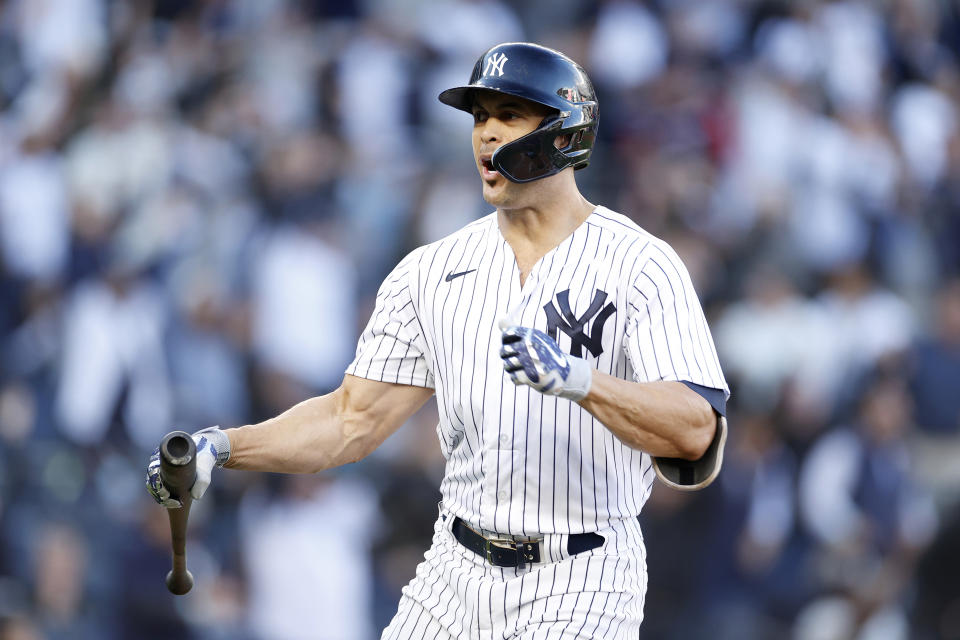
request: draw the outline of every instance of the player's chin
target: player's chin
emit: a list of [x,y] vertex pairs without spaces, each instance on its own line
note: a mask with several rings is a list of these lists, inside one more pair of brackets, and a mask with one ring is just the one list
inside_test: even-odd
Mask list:
[[508,193],[508,181],[499,174],[496,178],[490,179],[486,179],[482,181],[482,193],[485,200],[489,205],[497,206],[505,203]]

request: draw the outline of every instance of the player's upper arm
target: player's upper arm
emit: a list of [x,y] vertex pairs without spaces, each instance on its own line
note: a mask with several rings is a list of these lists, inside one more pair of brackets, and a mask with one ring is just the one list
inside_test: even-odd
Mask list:
[[418,273],[423,251],[422,247],[407,255],[384,280],[378,292],[373,313],[359,340],[356,357],[347,368],[343,383],[336,393],[336,408],[347,449],[351,457],[367,455],[400,426],[434,394],[434,378],[431,355],[418,312]]
[[418,277],[419,267],[423,252],[421,248],[409,253],[386,278],[378,291],[374,310],[368,323],[360,337],[355,358],[347,368],[346,373],[360,378],[404,385],[435,387],[432,358],[419,313]]
[[[674,250],[664,243],[656,241],[646,251],[646,258],[639,261],[639,267],[631,272],[627,290],[627,336],[624,342],[626,354],[634,370],[637,381],[668,380],[693,383],[703,388],[720,390],[726,399],[729,392],[702,307],[686,268]],[[708,401],[717,408],[716,404],[708,397]]]
[[360,458],[371,452],[413,415],[435,393],[432,388],[372,380],[347,374],[341,386],[336,392],[336,410],[339,416],[345,442],[355,441],[361,444]]
[[705,399],[713,408],[717,422],[713,439],[702,457],[692,461],[676,458],[654,458],[654,467],[659,478],[667,485],[682,490],[702,489],[713,481],[721,468],[727,433],[726,406],[729,390],[722,371],[708,324],[687,269],[673,249],[664,243],[655,241],[650,246],[647,257],[632,277],[629,289],[628,332],[625,349],[638,381],[667,380],[679,381]]

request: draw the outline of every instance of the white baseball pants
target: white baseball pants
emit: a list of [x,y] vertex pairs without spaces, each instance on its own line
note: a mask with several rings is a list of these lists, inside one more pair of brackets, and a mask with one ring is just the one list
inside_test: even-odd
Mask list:
[[382,635],[381,640],[560,640],[585,639],[610,640],[639,637],[647,579],[644,543],[637,519],[615,520],[608,528],[596,531],[606,539],[600,547],[572,556],[567,553],[567,534],[547,535],[542,546],[546,561],[519,568],[492,566],[482,557],[461,545],[451,533],[453,516],[441,511],[430,548],[416,571],[416,576],[403,590],[397,614]]

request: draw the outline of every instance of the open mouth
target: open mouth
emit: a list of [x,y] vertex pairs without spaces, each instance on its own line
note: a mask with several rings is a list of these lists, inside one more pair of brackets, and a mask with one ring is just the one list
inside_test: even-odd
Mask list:
[[486,180],[492,180],[500,175],[494,167],[491,160],[491,156],[484,155],[479,158],[482,178]]

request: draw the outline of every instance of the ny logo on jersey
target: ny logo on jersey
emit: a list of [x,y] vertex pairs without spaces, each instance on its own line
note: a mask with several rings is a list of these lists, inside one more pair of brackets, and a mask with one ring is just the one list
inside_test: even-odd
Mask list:
[[496,53],[488,57],[484,72],[484,76],[489,76],[496,73],[498,77],[504,75],[503,66],[508,58],[504,53],[500,52],[501,53]]
[[[577,318],[569,306],[569,289],[557,293],[556,301],[560,308],[559,313],[551,300],[543,308],[547,316],[548,328],[547,333],[556,341],[558,337],[558,330],[563,331],[571,340],[571,355],[581,357],[582,347],[586,347],[592,356],[597,357],[603,353],[602,338],[604,327],[607,320],[616,310],[612,302],[604,306],[608,294],[601,290],[597,289],[587,311],[581,317]],[[590,336],[585,333],[584,328],[595,316]]]

